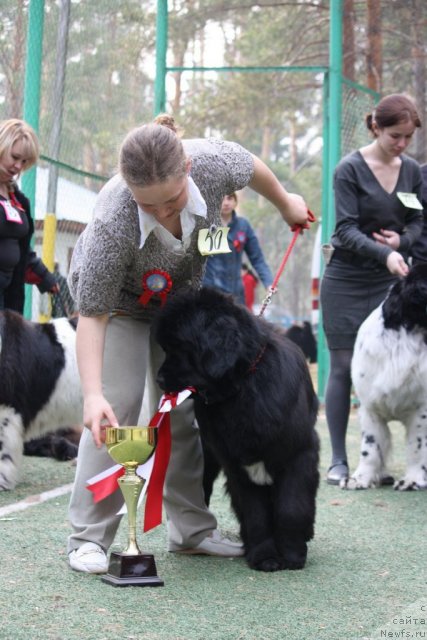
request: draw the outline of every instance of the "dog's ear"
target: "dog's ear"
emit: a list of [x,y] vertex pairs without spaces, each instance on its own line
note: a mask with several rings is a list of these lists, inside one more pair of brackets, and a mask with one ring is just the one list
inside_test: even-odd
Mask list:
[[389,294],[383,304],[383,315],[385,328],[390,329],[399,330],[402,326],[409,330],[418,325],[426,328],[427,320],[427,264],[423,264],[412,267],[408,275],[394,284],[390,290]]
[[205,370],[210,377],[218,379],[222,377],[235,366],[241,351],[241,340],[238,323],[236,319],[230,316],[224,316],[214,319],[208,326],[204,333],[203,344],[203,360]]
[[382,311],[384,322],[384,328],[397,330],[402,326],[403,320],[403,298],[402,294],[404,285],[404,280],[400,280],[394,284],[390,290],[383,304]]

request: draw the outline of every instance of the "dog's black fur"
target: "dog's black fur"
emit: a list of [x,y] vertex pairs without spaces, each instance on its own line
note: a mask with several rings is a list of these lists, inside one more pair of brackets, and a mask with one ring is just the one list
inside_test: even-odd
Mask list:
[[60,461],[68,461],[77,457],[79,440],[82,431],[74,427],[64,427],[40,437],[32,439],[24,443],[24,455],[28,456],[43,457],[50,457]]
[[[174,392],[192,386],[197,390],[194,396],[195,410],[203,441],[216,458],[216,471],[219,464],[224,471],[233,508],[239,521],[247,562],[251,568],[266,571],[303,568],[306,561],[307,543],[314,535],[315,501],[319,480],[318,465],[319,443],[315,427],[318,405],[307,364],[300,349],[285,336],[282,329],[252,314],[244,307],[233,302],[232,298],[213,289],[205,288],[200,291],[178,294],[169,300],[159,316],[155,336],[167,355],[158,375],[158,382],[165,391]],[[208,494],[211,489],[208,481],[204,485]]]
[[308,321],[303,321],[302,325],[295,324],[290,327],[286,332],[287,337],[297,344],[302,350],[307,360],[312,364],[317,363],[317,342],[313,332],[311,323]]

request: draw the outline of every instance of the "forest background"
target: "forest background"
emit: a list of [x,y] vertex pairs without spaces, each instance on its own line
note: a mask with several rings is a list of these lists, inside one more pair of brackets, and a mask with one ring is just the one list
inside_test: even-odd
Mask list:
[[[115,171],[119,144],[130,128],[153,119],[156,66],[156,0],[45,0],[40,115],[41,166],[54,167],[64,178],[96,192]],[[322,97],[323,73],[295,72],[250,73],[206,71],[169,72],[166,83],[166,110],[173,114],[187,137],[216,136],[237,141],[265,160],[289,191],[301,193],[319,220],[322,213]],[[169,67],[286,66],[328,66],[329,54],[330,2],[323,0],[270,1],[218,0],[168,0],[168,63]],[[423,0],[343,0],[343,73],[346,78],[383,94],[405,91],[416,100],[422,119],[426,122],[427,3]],[[29,0],[0,0],[0,118],[23,117],[25,62],[32,43],[27,41]],[[313,229],[299,240],[274,300],[276,307],[298,319],[310,316],[311,259],[315,234]],[[277,269],[292,236],[266,201],[244,189],[238,211],[251,219],[273,272]],[[420,162],[427,161],[427,126],[417,134],[408,152]],[[58,61],[61,47],[66,61],[63,87],[58,93]],[[53,140],[53,117],[59,101],[61,109],[60,137]],[[65,32],[61,31],[66,4],[69,12]],[[364,142],[370,141],[365,130]]]

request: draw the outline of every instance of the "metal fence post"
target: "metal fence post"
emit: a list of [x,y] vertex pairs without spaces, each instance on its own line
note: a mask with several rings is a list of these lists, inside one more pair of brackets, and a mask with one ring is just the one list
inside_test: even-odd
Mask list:
[[[44,20],[44,0],[30,0],[28,19],[25,74],[23,118],[38,133],[39,129],[40,95]],[[22,176],[22,189],[31,202],[31,215],[35,218],[36,167],[33,167]],[[24,314],[27,319],[32,317],[32,293],[31,286],[26,285]]]
[[157,5],[156,32],[156,71],[154,93],[154,115],[164,112],[166,107],[166,91],[165,87],[166,69],[167,44],[168,36],[168,5],[167,0],[158,0]]

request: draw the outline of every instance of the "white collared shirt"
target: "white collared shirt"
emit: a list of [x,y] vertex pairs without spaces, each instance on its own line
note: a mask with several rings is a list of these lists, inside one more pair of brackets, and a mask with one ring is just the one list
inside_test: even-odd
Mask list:
[[140,245],[140,250],[144,246],[146,239],[152,230],[159,241],[170,250],[177,254],[185,252],[189,246],[191,234],[195,226],[195,215],[207,218],[207,206],[201,194],[199,189],[191,177],[188,175],[189,195],[185,208],[181,211],[180,216],[182,231],[182,240],[176,238],[164,227],[157,221],[153,215],[146,213],[143,209],[138,206],[139,223],[141,236]]

